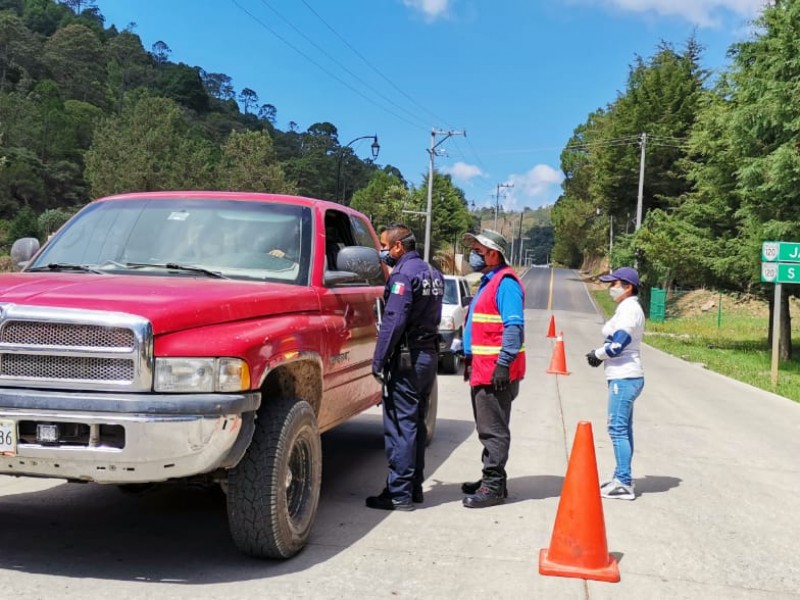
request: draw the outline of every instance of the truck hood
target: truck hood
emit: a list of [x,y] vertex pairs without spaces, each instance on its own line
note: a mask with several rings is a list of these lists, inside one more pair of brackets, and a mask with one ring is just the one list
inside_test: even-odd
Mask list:
[[139,315],[148,319],[156,335],[196,327],[278,314],[319,311],[319,299],[312,288],[269,282],[249,282],[188,277],[166,277],[119,275],[98,275],[87,273],[15,273],[0,276],[0,303],[111,311]]

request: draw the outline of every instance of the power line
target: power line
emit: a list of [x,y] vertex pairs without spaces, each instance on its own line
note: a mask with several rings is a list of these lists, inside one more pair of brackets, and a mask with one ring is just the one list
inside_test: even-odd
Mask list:
[[310,62],[330,77],[366,100],[378,108],[392,115],[417,129],[425,129],[417,124],[412,122],[391,110],[379,104],[330,71],[320,64],[307,54],[295,46],[271,28],[245,8],[236,0],[230,1],[257,23],[297,53]]
[[318,18],[336,37],[368,66],[398,92],[419,108],[435,119],[436,122],[441,122],[449,126],[447,122],[439,117],[417,101],[385,75],[355,48],[335,29],[304,0],[301,0],[308,10]]
[[[411,116],[412,119],[418,119],[416,114],[406,109],[359,77],[359,76],[331,55],[323,48],[285,17],[265,0],[259,0],[263,4],[290,27],[299,35],[331,61],[365,87],[384,100],[398,109]],[[425,128],[423,122],[419,121],[419,128]]]

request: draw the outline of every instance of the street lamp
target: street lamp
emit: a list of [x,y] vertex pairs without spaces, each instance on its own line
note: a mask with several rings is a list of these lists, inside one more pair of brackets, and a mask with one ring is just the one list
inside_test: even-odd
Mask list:
[[[365,139],[373,139],[373,143],[370,145],[373,160],[377,159],[380,149],[380,147],[377,134],[371,135],[360,136],[352,140],[340,148],[337,169],[336,194],[337,200],[339,197],[340,183],[341,177],[342,163],[345,149],[348,148],[357,141]],[[341,203],[344,204],[345,189],[342,186],[341,195]]]

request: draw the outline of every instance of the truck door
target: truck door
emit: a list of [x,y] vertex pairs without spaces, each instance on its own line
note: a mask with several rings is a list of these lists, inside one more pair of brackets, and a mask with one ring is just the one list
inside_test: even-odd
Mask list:
[[[326,398],[320,418],[320,423],[323,427],[359,412],[379,399],[380,389],[371,374],[371,363],[377,335],[375,309],[376,299],[382,298],[385,280],[382,275],[380,280],[363,283],[337,283],[335,278],[325,285],[321,295],[321,307],[328,333],[325,350],[323,354]],[[337,270],[336,258],[339,251],[344,247],[362,245],[376,248],[376,242],[372,235],[372,229],[361,217],[334,209],[328,209],[324,216],[325,236],[325,251],[324,266],[326,270]]]

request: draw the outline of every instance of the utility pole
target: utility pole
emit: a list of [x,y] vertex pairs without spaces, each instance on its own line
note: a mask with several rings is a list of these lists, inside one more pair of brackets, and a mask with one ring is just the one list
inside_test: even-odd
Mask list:
[[524,246],[524,241],[530,239],[530,237],[526,236],[520,238],[520,260],[519,265],[524,266],[523,256]]
[[643,189],[645,165],[645,159],[647,140],[647,133],[642,133],[640,137],[641,152],[640,161],[640,170],[638,188],[637,210],[636,217],[636,232],[641,227],[643,204]]
[[613,229],[614,223],[614,219],[613,215],[610,215],[609,241],[609,272],[611,272],[611,260],[613,248],[613,236],[614,234]]
[[[434,171],[434,157],[436,153],[436,148],[451,136],[458,135],[462,135],[466,137],[466,131],[443,130],[431,129],[431,140],[429,152],[429,174],[427,200],[426,219],[425,238],[424,261],[430,262],[430,251],[432,210],[433,173]],[[436,135],[444,136],[436,143]]]
[[500,189],[503,188],[513,188],[514,186],[513,184],[509,184],[505,183],[502,184],[498,183],[497,186],[496,203],[494,221],[494,230],[497,231],[497,224],[499,207]]
[[519,256],[519,264],[522,264],[522,248],[523,244],[522,239],[522,232],[524,215],[526,210],[526,206],[521,209],[520,217],[519,230],[518,236],[520,241],[520,247],[518,252]]

